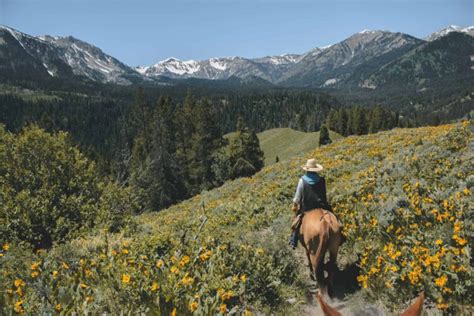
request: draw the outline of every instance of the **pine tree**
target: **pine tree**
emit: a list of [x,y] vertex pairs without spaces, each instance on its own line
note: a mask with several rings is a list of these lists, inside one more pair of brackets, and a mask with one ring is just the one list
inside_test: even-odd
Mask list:
[[182,171],[185,181],[185,185],[188,191],[194,184],[191,179],[189,169],[191,161],[192,142],[192,137],[194,130],[195,120],[192,112],[195,110],[196,102],[189,90],[184,101],[183,105],[175,110],[174,124],[176,127],[176,131],[175,135],[176,139],[176,154],[178,162],[182,167]]
[[319,145],[320,146],[326,145],[332,143],[331,138],[330,140],[329,132],[326,126],[324,124],[321,128],[320,132]]
[[194,111],[195,123],[194,132],[192,136],[192,145],[190,167],[191,165],[190,176],[195,182],[197,190],[203,189],[207,189],[214,186],[215,184],[213,172],[213,166],[215,159],[214,155],[224,144],[221,131],[218,123],[216,111],[208,99],[202,99],[197,104]]
[[356,135],[362,135],[367,134],[368,129],[365,110],[361,107],[356,107],[353,113],[354,114],[353,125],[353,133]]
[[254,131],[249,131],[242,119],[242,117],[239,117],[236,128],[237,130],[237,136],[232,140],[230,148],[230,160],[232,167],[231,177],[234,178],[252,175],[260,170],[264,164],[264,154],[260,147],[258,137]]
[[347,127],[347,119],[348,121],[346,110],[342,108],[338,111],[337,115],[336,130],[339,134],[347,136],[348,135],[345,135]]

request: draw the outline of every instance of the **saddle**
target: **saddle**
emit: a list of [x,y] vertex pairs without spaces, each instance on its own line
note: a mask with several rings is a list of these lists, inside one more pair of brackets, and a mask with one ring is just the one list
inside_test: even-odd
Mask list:
[[[300,227],[302,220],[304,216],[304,213],[300,213],[296,215],[291,225],[291,229],[294,230],[298,229]],[[330,211],[324,210],[324,214],[321,216],[320,221],[322,221],[325,216],[329,214],[333,214]],[[330,222],[332,223],[332,218],[330,218]],[[337,218],[336,221],[338,221]]]

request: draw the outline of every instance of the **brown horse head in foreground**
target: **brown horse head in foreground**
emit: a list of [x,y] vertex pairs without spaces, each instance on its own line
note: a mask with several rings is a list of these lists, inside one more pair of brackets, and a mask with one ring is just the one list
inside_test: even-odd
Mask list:
[[[411,306],[403,312],[400,316],[420,316],[422,311],[424,299],[425,299],[425,295],[423,291]],[[327,304],[318,292],[317,291],[316,296],[318,301],[323,312],[324,316],[341,316],[342,314],[332,307]]]
[[[339,247],[342,241],[342,235],[341,233],[342,227],[335,215],[322,209],[316,209],[304,213],[300,229],[300,241],[305,249],[308,259],[311,275],[311,277],[316,279],[319,288],[323,295],[328,295],[328,286],[332,286],[332,280],[334,273],[337,269],[336,260]],[[325,253],[329,249],[329,261],[327,265],[324,264]],[[324,272],[327,266],[328,277],[326,280]]]

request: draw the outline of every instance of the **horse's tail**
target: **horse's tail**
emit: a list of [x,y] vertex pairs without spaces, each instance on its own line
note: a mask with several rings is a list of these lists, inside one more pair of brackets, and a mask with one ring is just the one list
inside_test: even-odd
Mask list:
[[329,226],[327,222],[323,219],[321,221],[319,239],[319,243],[315,256],[315,266],[316,277],[318,277],[320,266],[323,262],[324,256],[326,251],[327,243],[327,242],[329,238]]

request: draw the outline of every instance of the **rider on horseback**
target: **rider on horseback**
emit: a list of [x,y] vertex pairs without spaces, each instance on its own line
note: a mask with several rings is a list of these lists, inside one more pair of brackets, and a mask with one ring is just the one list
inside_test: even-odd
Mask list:
[[320,208],[332,212],[332,209],[327,200],[326,191],[326,185],[324,177],[320,176],[318,172],[322,171],[323,167],[319,164],[317,164],[315,159],[309,159],[301,168],[307,172],[300,178],[293,201],[292,210],[297,216],[292,227],[293,231],[289,243],[294,250],[297,245],[300,225],[304,212],[318,208]]

